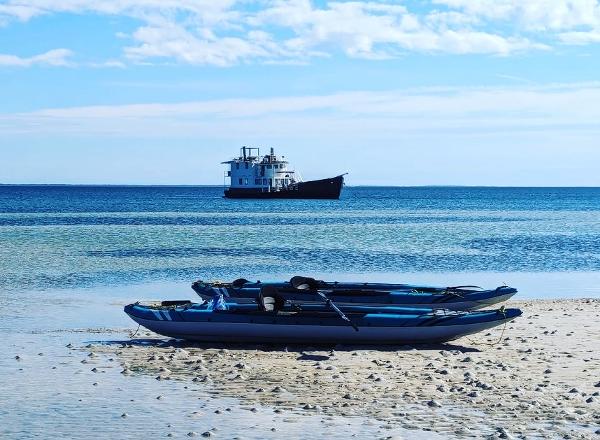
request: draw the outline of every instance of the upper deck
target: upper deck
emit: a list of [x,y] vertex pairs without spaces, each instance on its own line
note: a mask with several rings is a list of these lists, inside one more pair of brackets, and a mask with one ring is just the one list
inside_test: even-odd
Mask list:
[[298,181],[294,171],[288,169],[288,163],[283,156],[279,159],[275,154],[272,147],[269,154],[261,157],[259,148],[251,148],[243,146],[240,150],[240,156],[221,163],[229,165],[229,169],[224,176],[230,178],[230,188],[237,188],[258,189],[262,191],[277,191],[295,185]]

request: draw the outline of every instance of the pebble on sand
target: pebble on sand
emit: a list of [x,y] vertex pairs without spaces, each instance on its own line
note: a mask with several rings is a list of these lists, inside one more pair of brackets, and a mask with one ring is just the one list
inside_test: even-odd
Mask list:
[[496,429],[498,430],[497,431],[499,438],[506,439],[510,439],[514,438],[507,432],[505,428],[501,427]]
[[428,406],[434,408],[440,408],[442,405],[438,402],[435,400],[431,400],[427,402],[427,404]]

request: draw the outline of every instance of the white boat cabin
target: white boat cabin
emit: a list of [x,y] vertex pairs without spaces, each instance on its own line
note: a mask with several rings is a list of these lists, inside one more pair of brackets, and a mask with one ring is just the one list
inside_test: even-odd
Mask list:
[[279,159],[275,154],[272,147],[269,154],[261,157],[259,148],[243,147],[241,148],[239,157],[221,163],[229,165],[230,169],[225,172],[225,177],[230,179],[230,188],[249,189],[258,190],[264,192],[278,191],[294,186],[297,182],[295,172],[287,169],[288,163],[283,156]]

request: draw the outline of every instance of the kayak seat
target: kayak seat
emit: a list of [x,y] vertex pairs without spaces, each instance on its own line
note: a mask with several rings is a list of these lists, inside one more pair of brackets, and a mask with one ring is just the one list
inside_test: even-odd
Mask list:
[[242,288],[246,283],[250,283],[249,282],[247,279],[244,278],[240,278],[235,280],[232,282],[232,287],[237,288]]
[[285,304],[285,299],[279,293],[277,289],[273,286],[268,285],[261,288],[257,301],[259,308],[259,310],[276,313],[283,309]]
[[269,312],[273,312],[275,309],[275,298],[271,297],[264,297],[262,302],[263,310]]
[[301,290],[314,290],[319,287],[320,281],[313,278],[300,276],[295,276],[290,279],[290,284],[294,289]]

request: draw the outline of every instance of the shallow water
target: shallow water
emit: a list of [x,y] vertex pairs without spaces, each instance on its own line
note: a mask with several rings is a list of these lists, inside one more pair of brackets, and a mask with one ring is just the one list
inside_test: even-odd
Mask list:
[[591,272],[600,270],[600,188],[345,188],[340,201],[296,200],[251,201],[222,199],[222,187],[112,187],[0,186],[0,289],[13,291],[145,282],[154,280],[187,281],[197,278],[233,279],[242,276],[249,278],[264,274],[288,274],[321,272],[378,274],[424,272]]

